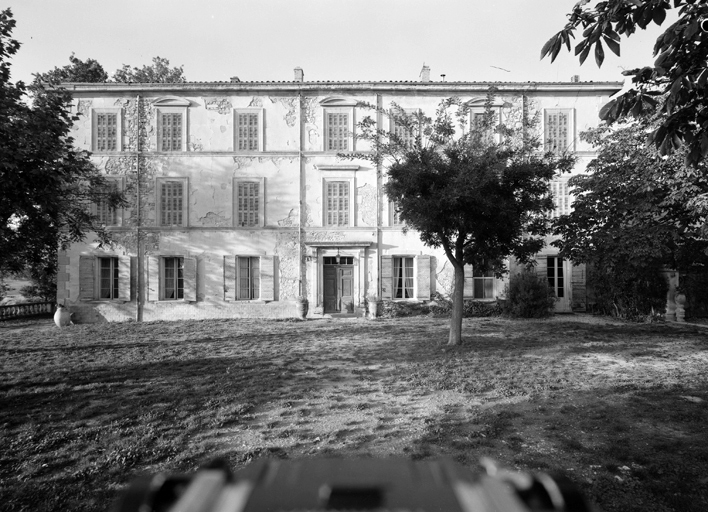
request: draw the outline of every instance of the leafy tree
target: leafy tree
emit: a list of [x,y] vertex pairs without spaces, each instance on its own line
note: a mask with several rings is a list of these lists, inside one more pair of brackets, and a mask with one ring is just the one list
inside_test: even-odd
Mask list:
[[158,56],[153,58],[153,63],[150,67],[146,65],[141,68],[133,67],[124,64],[122,68],[116,70],[112,78],[116,82],[156,83],[182,83],[186,81],[183,72],[183,66],[169,68],[169,60]]
[[95,60],[90,58],[85,61],[81,61],[73,53],[69,58],[71,64],[60,68],[56,67],[48,72],[35,74],[35,81],[38,85],[45,84],[58,85],[63,82],[77,82],[102,83],[107,81],[108,75],[102,66]]
[[555,233],[561,237],[553,244],[561,249],[561,255],[577,263],[587,263],[593,269],[588,274],[588,285],[594,287],[597,302],[603,312],[632,318],[648,314],[653,307],[656,311],[665,302],[666,288],[658,274],[662,267],[676,268],[681,272],[689,272],[708,264],[708,233],[705,222],[708,212],[708,175],[704,161],[692,166],[685,166],[685,149],[663,157],[656,148],[645,144],[646,133],[655,128],[661,121],[659,116],[655,115],[609,127],[604,124],[581,134],[581,138],[597,147],[598,155],[588,166],[588,174],[572,177],[569,183],[576,198],[571,213],[556,220]]
[[[416,134],[414,142],[408,143],[400,132],[392,133],[379,128],[370,116],[359,122],[358,138],[368,140],[376,151],[354,155],[359,158],[366,158],[378,164],[389,163],[385,193],[396,204],[401,218],[410,229],[416,230],[427,247],[442,248],[454,268],[455,278],[449,344],[461,344],[463,310],[464,264],[470,264],[482,271],[492,270],[499,276],[507,271],[504,260],[511,256],[528,263],[544,244],[544,237],[549,230],[546,214],[554,207],[548,191],[548,183],[558,169],[570,169],[573,159],[538,153],[539,141],[537,137],[523,137],[532,130],[528,118],[511,129],[500,124],[491,107],[496,91],[490,90],[483,120],[468,128],[469,107],[457,98],[443,100],[434,120],[419,113],[410,115],[394,104],[391,110],[379,109],[381,113],[394,119],[396,125]],[[494,142],[496,133],[502,142]]]
[[18,50],[21,44],[10,37],[16,23],[9,8],[0,13],[0,191],[0,271],[20,271],[27,265],[36,269],[50,266],[58,248],[83,239],[90,232],[95,232],[102,243],[109,242],[109,235],[98,223],[88,207],[93,203],[106,199],[113,208],[124,204],[120,195],[106,192],[108,183],[91,162],[87,152],[75,150],[69,132],[73,122],[78,118],[70,112],[70,96],[65,90],[48,87],[36,87],[29,99],[24,82],[10,83],[10,59]]
[[[689,148],[684,154],[687,162],[694,165],[708,154],[708,56],[708,2],[704,0],[609,0],[598,1],[581,0],[574,7],[564,28],[552,37],[542,48],[541,59],[548,55],[553,62],[564,44],[569,51],[576,30],[582,29],[582,36],[574,51],[582,64],[592,51],[597,65],[601,67],[605,54],[603,44],[619,57],[621,37],[630,37],[638,28],[644,29],[652,23],[661,25],[672,8],[679,9],[678,20],[664,31],[657,39],[653,49],[656,60],[653,66],[625,71],[624,75],[631,76],[634,87],[607,104],[600,112],[601,119],[613,122],[627,115],[638,116],[657,109],[665,116],[649,135],[649,139],[658,149],[661,155],[667,154],[684,144]],[[666,102],[656,101],[659,95],[666,95]]]

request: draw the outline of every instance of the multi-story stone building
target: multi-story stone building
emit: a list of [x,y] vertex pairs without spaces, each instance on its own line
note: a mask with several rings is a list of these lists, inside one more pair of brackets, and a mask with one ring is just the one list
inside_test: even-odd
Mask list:
[[[578,157],[577,172],[581,172],[593,154],[577,133],[598,123],[598,111],[623,84],[614,82],[518,83],[435,82],[430,80],[425,66],[419,82],[305,82],[302,70],[296,67],[293,82],[240,82],[157,84],[67,84],[81,117],[72,132],[77,148],[92,151],[92,159],[115,187],[124,190],[131,206],[115,211],[95,204],[95,212],[112,232],[115,245],[101,248],[90,238],[59,254],[58,301],[73,310],[77,321],[105,321],[240,317],[294,317],[299,294],[308,297],[311,315],[363,312],[366,296],[377,295],[384,299],[426,301],[435,291],[450,293],[454,274],[443,252],[425,247],[415,232],[405,231],[383,191],[385,171],[364,160],[339,159],[336,154],[368,150],[356,136],[356,123],[371,113],[357,105],[362,101],[387,108],[393,101],[405,109],[420,109],[432,117],[441,99],[456,96],[472,105],[472,114],[482,109],[489,85],[498,87],[498,111],[503,120],[518,105],[538,112],[546,148],[573,150]],[[537,257],[539,271],[545,274],[559,297],[558,311],[585,308],[584,269],[571,267],[549,246]],[[464,294],[475,300],[493,300],[503,292],[504,281],[468,270]],[[566,175],[551,183],[559,214],[570,208]],[[386,117],[378,117],[382,127],[392,129]]]

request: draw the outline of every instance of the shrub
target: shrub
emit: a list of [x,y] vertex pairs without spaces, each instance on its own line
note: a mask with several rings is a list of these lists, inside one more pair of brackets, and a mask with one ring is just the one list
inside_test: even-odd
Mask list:
[[680,279],[681,285],[685,292],[687,300],[687,316],[691,318],[700,318],[708,317],[708,273],[696,273],[694,274],[681,275]]
[[416,316],[427,315],[430,311],[428,304],[412,302],[385,300],[383,301],[379,316],[383,318],[394,318]]
[[[464,302],[463,317],[467,318],[474,317],[485,317],[500,316],[503,312],[501,306],[496,302],[483,302],[468,300]],[[450,317],[452,309],[452,301],[448,298],[437,292],[433,296],[433,301],[429,307],[431,314],[436,317]]]
[[514,317],[527,318],[539,318],[551,316],[554,311],[554,307],[556,299],[548,285],[547,280],[538,276],[534,271],[526,270],[522,272],[511,276],[507,292],[507,299],[505,307],[505,312]]
[[654,267],[639,268],[632,266],[626,266],[619,268],[588,266],[587,279],[588,286],[592,291],[594,302],[594,312],[614,316],[630,321],[639,322],[655,321],[658,313],[665,311],[666,297],[668,290],[668,284],[658,268]]

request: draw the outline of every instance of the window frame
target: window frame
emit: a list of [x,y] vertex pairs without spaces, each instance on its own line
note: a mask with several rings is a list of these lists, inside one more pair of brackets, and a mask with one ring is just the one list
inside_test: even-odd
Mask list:
[[[155,179],[155,192],[156,214],[156,227],[164,229],[175,228],[179,228],[188,226],[189,205],[189,179],[185,177],[161,177]],[[162,184],[169,182],[180,182],[182,185],[182,224],[164,224],[162,208],[164,199],[162,195]]]
[[[235,266],[235,302],[244,302],[261,301],[262,294],[261,287],[261,270],[262,260],[260,255],[236,255]],[[248,276],[248,288],[251,295],[255,291],[258,296],[242,297],[241,295],[242,289],[240,281],[243,279],[241,265],[242,260],[248,260],[249,264],[249,271],[251,275]],[[254,276],[252,265],[253,260],[258,260],[258,275]],[[257,288],[255,285],[254,278],[257,279]]]
[[[168,255],[159,257],[159,301],[185,301],[185,256],[175,256]],[[180,291],[179,284],[180,278],[182,282],[181,295],[173,298],[166,297],[167,281],[166,273],[167,267],[167,260],[172,260],[176,261],[178,265],[175,268],[176,272],[173,278],[175,295],[179,295]],[[180,276],[180,270],[181,272],[181,279]]]
[[[91,149],[92,153],[101,154],[123,152],[123,132],[122,128],[123,113],[123,109],[119,107],[112,107],[104,108],[91,108]],[[98,148],[98,114],[109,114],[116,115],[116,150],[103,150]]]
[[397,223],[396,220],[397,215],[396,208],[396,202],[391,200],[390,199],[388,203],[389,207],[389,227],[400,227],[405,226],[405,222],[399,218]]
[[[261,177],[240,177],[233,179],[233,223],[234,227],[242,229],[264,227],[265,223],[265,218],[264,214],[265,208],[265,178]],[[242,226],[239,222],[239,210],[238,199],[239,185],[245,183],[258,183],[258,191],[257,221],[255,225]]]
[[[108,255],[104,256],[96,256],[96,270],[97,274],[96,279],[96,299],[102,301],[107,301],[118,300],[120,297],[120,261],[118,256],[113,256]],[[110,261],[109,270],[110,276],[109,297],[103,297],[103,261]]]
[[[490,108],[495,117],[496,124],[494,127],[490,127],[490,131],[488,135],[492,143],[497,144],[501,142],[501,134],[497,132],[493,129],[501,125],[501,121],[502,107],[493,105]],[[479,115],[483,115],[486,113],[486,109],[485,105],[477,105],[473,106],[470,106],[469,119],[471,132],[474,128],[475,124],[475,120]]]
[[[543,152],[551,152],[557,155],[567,152],[571,153],[576,151],[575,122],[575,108],[561,108],[556,107],[552,108],[544,108],[543,123]],[[550,148],[549,125],[548,117],[552,114],[558,114],[560,113],[564,113],[568,115],[567,132],[566,134],[568,143],[564,151],[554,150]]]
[[[329,227],[338,228],[347,227],[354,227],[356,198],[355,195],[354,178],[344,177],[322,177],[322,227]],[[329,203],[328,185],[335,182],[348,183],[348,195],[349,199],[348,206],[348,220],[347,224],[330,224],[327,222],[328,216],[328,201]]]
[[[554,208],[550,215],[551,218],[557,218],[563,215],[571,214],[572,210],[573,199],[570,193],[568,183],[568,177],[556,177],[549,182],[549,190],[554,204]],[[558,194],[556,193],[556,189],[559,189]]]
[[[156,133],[156,151],[162,153],[172,153],[187,152],[188,132],[188,106],[156,106],[156,124],[157,128]],[[181,147],[178,149],[172,149],[166,150],[162,149],[163,133],[162,116],[165,114],[180,114],[182,118],[181,133]]]
[[[356,144],[354,114],[354,106],[341,106],[339,107],[325,107],[323,110],[323,151],[327,153],[354,152],[356,149]],[[331,139],[329,126],[329,115],[340,115],[345,114],[348,116],[346,126],[347,133],[344,139],[348,148],[344,149],[339,148],[329,149]]]
[[[419,133],[411,132],[407,137],[401,137],[404,143],[409,147],[415,146],[416,138],[420,135],[421,127],[419,122],[418,126],[415,130]],[[396,133],[397,128],[400,129],[400,126],[396,124],[395,118],[389,117],[388,120],[388,125],[389,133],[397,134]],[[402,108],[404,113],[409,116],[418,114],[422,112],[422,110],[418,108]]]
[[[252,107],[242,108],[234,109],[233,114],[233,124],[234,128],[233,133],[234,152],[241,153],[257,153],[265,151],[265,147],[264,140],[265,136],[264,115],[264,108]],[[258,127],[256,132],[258,137],[257,145],[257,149],[239,149],[239,127],[238,120],[240,114],[256,114],[258,121]]]
[[[417,300],[417,268],[416,255],[398,254],[400,255],[392,255],[391,264],[391,272],[392,282],[391,299],[395,301]],[[398,288],[396,282],[401,279],[403,279],[403,283],[402,294],[410,288],[411,296],[405,297],[406,296],[396,297]],[[399,268],[403,269],[403,273],[400,277],[395,275],[397,260],[401,260],[401,265]],[[409,268],[411,269],[411,283],[409,287],[405,282],[408,278],[405,271]],[[411,260],[411,267],[405,265],[406,260]]]
[[[123,225],[123,208],[116,208],[112,209],[105,206],[103,200],[99,203],[93,203],[91,206],[91,214],[97,217],[100,217],[100,212],[106,210],[113,212],[115,223],[105,223],[99,224],[105,227],[118,227]],[[110,183],[114,183],[117,191],[122,192],[125,187],[125,181],[124,177],[103,176],[105,180]],[[98,218],[99,222],[102,219]]]

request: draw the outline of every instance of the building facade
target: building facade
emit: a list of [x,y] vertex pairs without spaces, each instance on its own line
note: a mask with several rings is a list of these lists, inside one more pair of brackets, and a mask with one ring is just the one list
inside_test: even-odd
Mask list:
[[[386,108],[393,103],[433,116],[441,99],[456,96],[481,110],[490,84],[498,88],[498,111],[504,121],[518,106],[539,114],[546,149],[575,151],[578,173],[594,155],[577,133],[597,124],[599,110],[622,83],[471,83],[430,81],[425,67],[420,82],[306,82],[299,67],[292,82],[240,82],[161,84],[67,84],[80,117],[72,133],[77,148],[91,151],[92,159],[113,186],[125,192],[130,206],[119,211],[93,204],[94,212],[113,234],[114,245],[100,248],[90,237],[59,254],[58,301],[71,309],[77,322],[295,316],[297,296],[308,297],[311,315],[362,314],[368,295],[393,300],[427,301],[436,292],[450,294],[454,272],[442,251],[425,247],[415,232],[406,230],[383,192],[386,171],[365,160],[340,159],[338,153],[370,151],[356,136],[357,121],[377,114],[360,106],[362,102]],[[585,309],[584,269],[562,261],[549,245],[537,256],[537,270],[547,276],[558,297],[558,312]],[[465,296],[477,300],[494,300],[503,293],[505,281],[467,269]],[[558,215],[572,207],[565,175],[551,183]],[[375,120],[385,129],[395,129],[384,116]]]

